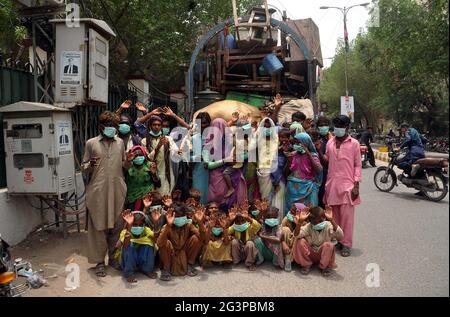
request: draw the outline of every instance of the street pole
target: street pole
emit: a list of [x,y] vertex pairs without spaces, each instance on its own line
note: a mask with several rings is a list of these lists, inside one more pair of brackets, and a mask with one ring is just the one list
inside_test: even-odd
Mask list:
[[[344,23],[344,40],[348,39],[347,20],[347,15],[351,8],[362,6],[363,7],[367,6],[371,3],[362,3],[360,4],[354,5],[347,8],[348,7],[333,7],[323,6],[319,8],[322,9],[337,9],[343,13]],[[350,96],[349,95],[348,86],[348,60],[347,41],[345,41],[345,66],[344,70],[345,74],[345,83],[346,97]]]
[[[345,44],[345,85],[346,97],[350,96],[349,95],[348,86],[348,58],[347,41]],[[347,27],[347,8],[344,7],[343,13],[344,17],[344,39],[346,38],[348,34]]]

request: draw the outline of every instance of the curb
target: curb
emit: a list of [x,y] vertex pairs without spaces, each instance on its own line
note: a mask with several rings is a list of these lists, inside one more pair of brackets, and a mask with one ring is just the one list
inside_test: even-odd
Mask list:
[[390,159],[388,153],[377,151],[379,150],[373,150],[375,158],[376,159],[385,162],[389,163]]

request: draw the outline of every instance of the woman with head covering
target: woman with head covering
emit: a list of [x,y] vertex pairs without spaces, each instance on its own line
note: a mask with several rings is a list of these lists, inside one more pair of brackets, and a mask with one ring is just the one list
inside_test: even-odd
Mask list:
[[302,203],[309,207],[313,207],[318,205],[318,193],[322,180],[322,167],[315,147],[310,137],[307,133],[300,133],[294,136],[293,147],[295,152],[289,157],[288,164],[290,170],[290,174],[287,180],[286,201],[286,210],[289,210],[294,203]]
[[200,120],[200,130],[192,136],[192,140],[193,154],[192,159],[194,167],[192,174],[192,187],[198,189],[201,194],[200,200],[201,204],[206,205],[208,201],[208,194],[209,172],[208,168],[202,163],[202,159],[201,154],[204,146],[205,140],[203,137],[203,133],[211,124],[211,118],[208,112],[201,112],[197,117],[198,120]]
[[158,116],[153,115],[148,121],[149,131],[146,137],[142,141],[142,145],[147,149],[149,161],[156,163],[158,176],[161,182],[161,186],[158,188],[158,192],[162,195],[170,195],[175,185],[175,180],[172,168],[171,167],[171,159],[176,156],[180,156],[180,152],[177,146],[171,137],[163,135],[162,130],[162,119]]
[[406,136],[405,140],[400,147],[401,149],[406,148],[408,149],[406,156],[399,162],[398,167],[404,170],[406,174],[414,176],[416,170],[412,171],[412,166],[416,161],[425,157],[424,147],[421,136],[418,131],[414,128],[409,128],[405,123],[402,127],[402,132],[404,132]]
[[[268,118],[264,118],[261,122],[256,133],[256,139],[258,151],[257,172],[259,187],[262,199],[267,199],[273,206],[272,201],[275,195],[275,186],[272,174],[276,172],[278,167],[278,147],[279,143],[277,129],[272,119]],[[282,216],[284,208],[283,207],[280,213]]]
[[231,196],[226,199],[227,187],[223,174],[223,170],[225,169],[225,164],[234,164],[232,159],[230,159],[230,155],[232,147],[232,134],[225,120],[221,118],[218,118],[213,120],[210,128],[208,132],[208,137],[204,147],[203,156],[206,166],[209,170],[209,180],[208,201],[220,204],[225,203],[229,206],[231,206],[235,203],[241,203],[245,201],[247,197],[246,184],[242,173],[242,169],[237,169],[231,176],[232,183],[235,190]]

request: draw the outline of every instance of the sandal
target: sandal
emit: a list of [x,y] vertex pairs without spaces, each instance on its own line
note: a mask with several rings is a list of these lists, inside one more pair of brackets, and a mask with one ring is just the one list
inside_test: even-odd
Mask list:
[[106,277],[106,267],[104,263],[99,263],[95,268],[95,275],[98,277]]
[[302,267],[300,271],[301,274],[304,275],[308,275],[310,272],[310,267]]
[[164,270],[161,271],[160,280],[163,281],[171,281],[172,277],[171,279],[171,274],[168,272]]
[[342,257],[349,257],[351,255],[351,251],[350,248],[346,247],[347,246],[342,246],[341,252],[340,253]]
[[128,283],[129,283],[133,284],[138,282],[134,275],[129,276],[127,279],[126,279]]
[[143,272],[143,274],[147,276],[148,278],[153,279],[157,279],[158,276],[156,272],[146,272],[148,273]]
[[248,266],[249,271],[256,271],[256,265],[252,264],[253,265]]
[[332,274],[332,270],[329,268],[324,269],[322,270],[322,274],[324,277],[328,277]]
[[197,271],[192,265],[188,264],[187,275],[191,277],[197,276],[198,272]]

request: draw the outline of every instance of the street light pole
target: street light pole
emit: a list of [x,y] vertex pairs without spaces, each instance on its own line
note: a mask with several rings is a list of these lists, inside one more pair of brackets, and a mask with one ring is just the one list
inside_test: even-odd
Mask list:
[[[322,9],[335,9],[339,10],[343,14],[344,22],[344,40],[348,40],[347,21],[347,15],[348,13],[352,8],[361,6],[364,7],[368,6],[371,3],[363,3],[355,5],[348,7],[335,7],[323,6],[319,8]],[[345,66],[344,70],[345,74],[345,83],[346,97],[350,96],[349,95],[348,86],[348,54],[347,45],[345,45]],[[347,41],[345,41],[345,44],[347,44]]]

